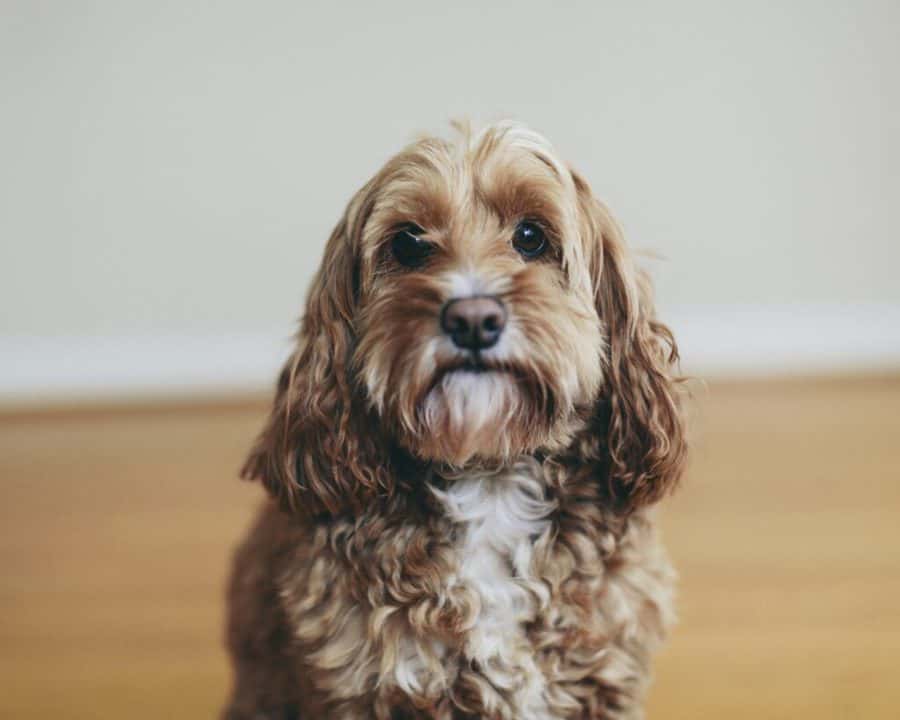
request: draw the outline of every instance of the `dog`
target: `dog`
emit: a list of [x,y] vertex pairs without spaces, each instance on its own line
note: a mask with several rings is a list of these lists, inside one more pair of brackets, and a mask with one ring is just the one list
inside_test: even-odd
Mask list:
[[669,329],[656,319],[651,289],[608,210],[540,135],[514,122],[501,122],[476,133],[463,129],[451,140],[425,136],[396,155],[353,197],[327,243],[322,263],[312,283],[293,352],[281,372],[271,413],[243,468],[243,477],[261,481],[270,495],[248,537],[237,550],[228,595],[227,640],[236,680],[223,717],[229,720],[474,718],[530,720],[640,718],[651,658],[673,617],[673,571],[657,538],[652,508],[680,480],[687,448],[676,344]]

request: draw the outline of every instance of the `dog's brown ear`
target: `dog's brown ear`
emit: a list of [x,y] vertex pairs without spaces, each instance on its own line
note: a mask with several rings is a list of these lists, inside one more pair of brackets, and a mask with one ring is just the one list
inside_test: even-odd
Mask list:
[[601,481],[612,502],[626,511],[657,501],[676,484],[683,471],[686,457],[686,431],[681,401],[681,382],[677,375],[678,353],[674,338],[669,328],[656,319],[651,287],[648,275],[636,268],[619,228],[606,207],[595,198],[586,182],[573,173],[579,200],[597,310],[608,341],[604,351],[604,380],[590,432],[600,435],[593,447],[598,448],[600,457],[594,459],[602,469]]
[[359,251],[360,235],[367,211],[364,190],[354,198],[329,240],[322,263],[312,283],[297,340],[297,346],[281,372],[271,413],[243,468],[241,477],[260,480],[286,510],[308,516],[359,512],[377,494],[391,492],[393,481],[385,447],[352,373],[352,354],[355,342],[354,325],[358,295]]

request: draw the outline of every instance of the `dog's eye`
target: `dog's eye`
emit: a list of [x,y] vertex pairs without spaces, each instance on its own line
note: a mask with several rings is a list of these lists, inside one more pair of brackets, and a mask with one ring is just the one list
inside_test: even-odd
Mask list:
[[425,232],[415,224],[404,227],[396,232],[391,239],[391,251],[399,263],[407,267],[417,267],[423,264],[434,249],[434,245],[421,239],[420,235]]
[[527,259],[535,258],[541,255],[545,250],[547,246],[547,242],[545,234],[541,227],[534,222],[525,220],[519,223],[516,228],[514,233],[513,242],[514,247],[521,255]]

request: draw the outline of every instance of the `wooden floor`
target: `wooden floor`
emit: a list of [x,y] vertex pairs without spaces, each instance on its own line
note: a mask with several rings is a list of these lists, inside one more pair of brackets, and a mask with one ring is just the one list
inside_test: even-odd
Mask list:
[[[697,392],[694,465],[681,492],[669,502],[663,517],[667,541],[681,573],[681,620],[659,660],[648,712],[649,719],[765,719],[897,718],[900,712],[900,378],[714,384]],[[235,472],[264,411],[260,402],[185,407],[0,415],[0,718],[211,718],[221,704],[230,678],[220,640],[223,609],[222,590],[230,549],[247,525],[261,490],[235,480]]]

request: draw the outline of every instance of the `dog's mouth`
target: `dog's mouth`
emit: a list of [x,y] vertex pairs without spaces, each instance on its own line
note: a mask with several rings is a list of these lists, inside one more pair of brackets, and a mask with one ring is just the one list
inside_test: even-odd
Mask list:
[[426,395],[436,388],[448,377],[465,375],[482,376],[492,374],[498,374],[507,375],[514,379],[519,375],[513,367],[493,361],[489,361],[478,355],[453,360],[443,364],[437,369],[427,390]]
[[509,403],[537,418],[546,418],[548,422],[557,417],[559,409],[553,387],[528,371],[528,367],[513,360],[500,360],[472,355],[444,360],[440,363],[418,400],[417,405],[420,410],[439,408],[445,404],[464,403],[456,407],[486,407],[492,403],[499,407],[511,407]]
[[502,369],[489,364],[479,357],[463,359],[447,365],[441,371],[439,375],[444,376],[454,373],[483,373],[497,371],[501,371]]

